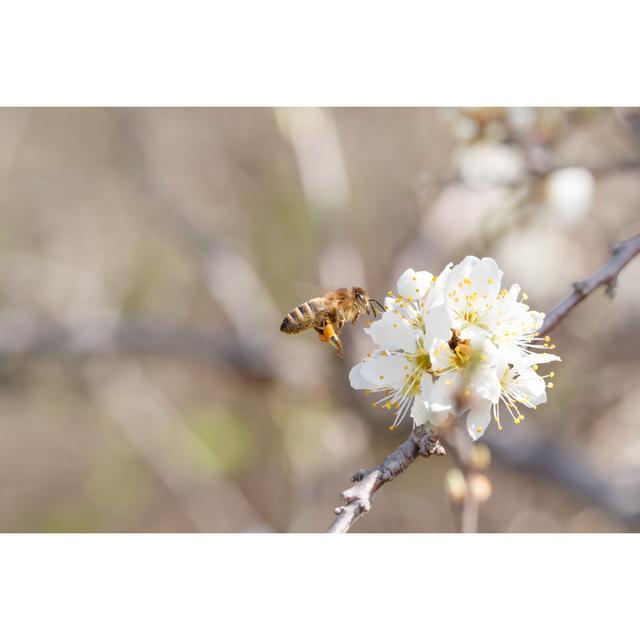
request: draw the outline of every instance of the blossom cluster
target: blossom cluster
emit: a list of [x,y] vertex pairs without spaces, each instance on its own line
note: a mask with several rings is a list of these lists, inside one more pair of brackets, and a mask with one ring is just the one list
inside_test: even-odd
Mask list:
[[405,270],[397,282],[397,296],[389,292],[385,300],[385,313],[365,330],[378,347],[351,370],[349,377],[352,387],[367,392],[383,392],[383,397],[372,404],[395,412],[394,429],[408,413],[416,425],[426,424],[441,425],[452,415],[466,415],[466,427],[474,441],[484,434],[493,416],[498,428],[502,430],[501,409],[503,405],[515,424],[524,420],[520,407],[535,409],[547,400],[546,389],[553,387],[554,372],[541,376],[537,366],[561,359],[551,353],[555,348],[548,336],[540,336],[538,332],[543,323],[544,314],[530,309],[525,303],[527,296],[515,283],[509,290],[501,289],[502,272],[493,259],[467,256],[460,264],[447,266],[437,277],[426,271]]

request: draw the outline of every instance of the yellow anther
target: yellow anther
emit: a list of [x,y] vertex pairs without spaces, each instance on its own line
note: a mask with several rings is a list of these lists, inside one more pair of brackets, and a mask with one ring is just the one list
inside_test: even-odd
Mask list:
[[392,406],[392,405],[391,401],[389,401],[384,405],[387,410],[390,410]]
[[499,423],[497,423],[498,430],[501,430],[499,431],[503,430],[503,428],[501,424]]
[[471,286],[472,282],[470,279],[466,278],[463,279],[464,284]]
[[415,289],[416,293],[418,293],[421,291],[419,290],[421,289],[417,288]]
[[393,327],[396,328],[398,328],[398,324],[397,323],[393,323]]
[[535,372],[536,371],[539,369],[539,365],[535,364],[533,366],[532,364],[532,368]]
[[550,372],[549,376],[550,378],[554,378],[555,376],[555,372],[551,371],[553,372]]
[[553,388],[554,386],[555,385],[551,382],[550,382],[546,384],[547,388]]
[[521,298],[522,296],[522,300],[524,301],[528,300],[528,296],[527,294],[523,292]]
[[380,375],[379,378],[381,380],[385,379],[384,378],[384,375]]
[[392,291],[388,291],[387,294],[387,296],[392,296],[393,294],[393,292]]
[[412,279],[414,281],[416,281],[416,276],[413,276]]
[[488,284],[491,285],[495,282],[494,281],[492,278],[489,278],[487,281]]
[[555,350],[556,346],[555,344],[551,344],[549,347],[550,350]]
[[547,335],[544,337],[544,341],[548,343],[551,339],[549,335]]

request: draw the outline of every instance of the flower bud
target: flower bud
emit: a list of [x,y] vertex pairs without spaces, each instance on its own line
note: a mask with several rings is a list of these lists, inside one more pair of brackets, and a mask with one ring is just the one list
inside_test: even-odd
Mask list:
[[446,484],[449,497],[452,502],[456,504],[461,504],[464,500],[467,490],[467,483],[463,472],[459,469],[454,467],[449,470],[446,475]]
[[492,486],[488,477],[482,473],[473,473],[469,478],[469,488],[472,495],[479,504],[486,502],[490,497],[492,490]]

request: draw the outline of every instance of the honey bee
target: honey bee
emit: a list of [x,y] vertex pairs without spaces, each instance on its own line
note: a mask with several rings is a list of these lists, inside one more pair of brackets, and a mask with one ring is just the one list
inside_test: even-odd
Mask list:
[[312,328],[318,333],[321,341],[330,343],[337,349],[339,356],[343,357],[343,345],[340,334],[345,323],[351,322],[354,326],[359,316],[363,313],[376,315],[376,309],[372,303],[376,303],[384,312],[384,307],[376,300],[368,296],[366,290],[362,287],[342,288],[326,293],[322,296],[314,298],[297,306],[283,319],[280,330],[285,333],[294,334]]

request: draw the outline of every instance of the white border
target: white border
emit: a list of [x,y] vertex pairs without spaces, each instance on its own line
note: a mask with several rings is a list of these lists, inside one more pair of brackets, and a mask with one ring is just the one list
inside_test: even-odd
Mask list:
[[535,638],[634,637],[637,593],[635,582],[640,566],[637,535],[361,535],[333,536],[295,535],[179,535],[93,535],[1,536],[0,563],[2,567],[0,633],[2,638],[92,638],[296,638],[419,637],[450,638]]
[[0,99],[4,105],[398,105],[638,105],[636,6],[627,0],[560,2],[556,0],[511,3],[504,0],[433,2],[414,0],[327,0],[313,2],[300,0],[235,0],[227,3],[190,0],[167,2],[64,0],[24,0],[3,5],[0,26]]

